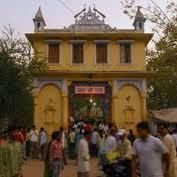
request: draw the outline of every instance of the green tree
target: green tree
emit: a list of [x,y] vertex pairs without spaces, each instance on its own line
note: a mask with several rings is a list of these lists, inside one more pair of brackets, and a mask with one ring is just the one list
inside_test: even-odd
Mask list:
[[[147,19],[151,24],[152,30],[155,34],[155,36],[153,39],[153,43],[150,49],[147,49],[147,57],[146,55],[147,63],[147,70],[155,72],[154,77],[148,81],[148,86],[147,101],[149,109],[159,109],[164,108],[177,107],[177,80],[176,76],[177,66],[177,17],[177,3],[171,0],[163,0],[163,7],[160,6],[158,2],[154,0],[150,0],[149,4],[143,5],[143,3],[141,7]],[[133,0],[122,0],[122,5],[124,9],[124,13],[128,15],[131,19],[136,15],[136,11],[139,1]]]
[[16,36],[14,30],[10,27],[3,30],[0,39],[0,118],[1,120],[5,118],[7,119],[10,126],[29,126],[32,124],[33,110],[32,84],[33,78],[33,74],[36,72],[41,72],[45,70],[46,66],[43,61],[38,61],[36,57],[32,54],[32,49],[29,43],[20,37]]
[[163,35],[159,41],[155,43],[155,48],[151,51],[149,51],[147,68],[149,71],[153,71],[156,73],[155,77],[148,82],[148,105],[150,109],[157,109],[169,107],[176,107],[177,105],[177,78],[176,74],[177,68],[177,27],[177,19],[173,19],[168,25],[164,31],[163,30]]

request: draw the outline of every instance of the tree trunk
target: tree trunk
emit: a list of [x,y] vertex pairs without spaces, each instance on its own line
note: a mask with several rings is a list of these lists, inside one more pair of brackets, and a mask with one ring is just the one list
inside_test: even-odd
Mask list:
[[8,127],[8,118],[7,117],[5,118],[0,118],[0,131],[4,130],[2,129],[7,129]]

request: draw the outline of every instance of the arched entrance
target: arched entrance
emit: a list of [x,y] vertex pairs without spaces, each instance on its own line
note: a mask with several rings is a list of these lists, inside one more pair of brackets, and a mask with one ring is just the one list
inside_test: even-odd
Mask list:
[[111,106],[112,98],[112,91],[111,87],[108,82],[72,82],[72,83],[69,87],[69,117],[71,117],[75,120],[84,120],[105,121],[111,121],[112,119],[112,110]]
[[119,127],[123,127],[127,129],[134,129],[135,125],[142,120],[142,106],[141,97],[138,88],[137,88],[133,85],[127,84],[125,85],[124,85],[120,88],[118,96],[119,97],[117,107],[117,112],[118,116],[122,116],[118,118],[120,119],[116,119],[116,123]]
[[48,85],[44,85],[41,89],[38,96],[38,103],[35,108],[36,110],[35,123],[39,129],[39,127],[44,127],[47,131],[49,135],[55,130],[57,130],[61,125],[62,127],[62,108],[63,110],[62,101],[62,94],[60,89],[56,86],[52,84],[46,84]]

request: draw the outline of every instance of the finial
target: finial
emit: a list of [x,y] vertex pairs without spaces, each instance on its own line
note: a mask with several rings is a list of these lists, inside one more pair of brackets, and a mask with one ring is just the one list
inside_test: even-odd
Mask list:
[[39,6],[37,13],[36,12],[35,18],[43,18],[43,15],[41,10],[41,6]]
[[133,25],[135,28],[135,30],[144,31],[144,24],[146,20],[146,19],[141,11],[142,6],[141,8],[141,6],[137,6],[137,11],[135,17],[135,19]]
[[45,20],[44,20],[41,8],[41,6],[39,6],[39,8],[34,18],[33,17],[34,26],[34,30],[37,31],[44,30],[44,28],[46,25]]

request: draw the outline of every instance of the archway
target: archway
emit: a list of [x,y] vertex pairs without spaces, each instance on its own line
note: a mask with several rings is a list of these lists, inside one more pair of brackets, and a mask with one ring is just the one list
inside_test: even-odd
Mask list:
[[59,128],[62,124],[62,96],[61,92],[59,88],[52,84],[48,84],[50,85],[46,85],[43,87],[41,89],[38,96],[38,101],[36,106],[37,110],[37,113],[35,122],[38,127],[45,127],[49,134],[51,134],[53,130],[59,129]]
[[[69,116],[71,117],[75,120],[81,120],[101,121],[111,121],[112,119],[112,109],[111,105],[112,101],[112,91],[111,86],[107,83],[109,82],[73,82],[69,87]],[[80,88],[80,92],[77,92],[76,88]]]
[[130,129],[135,127],[135,124],[141,121],[142,115],[141,97],[138,89],[133,85],[124,85],[119,89],[118,98],[118,103],[117,107],[118,111],[118,118],[116,119],[116,123],[119,127],[123,127],[127,129]]

